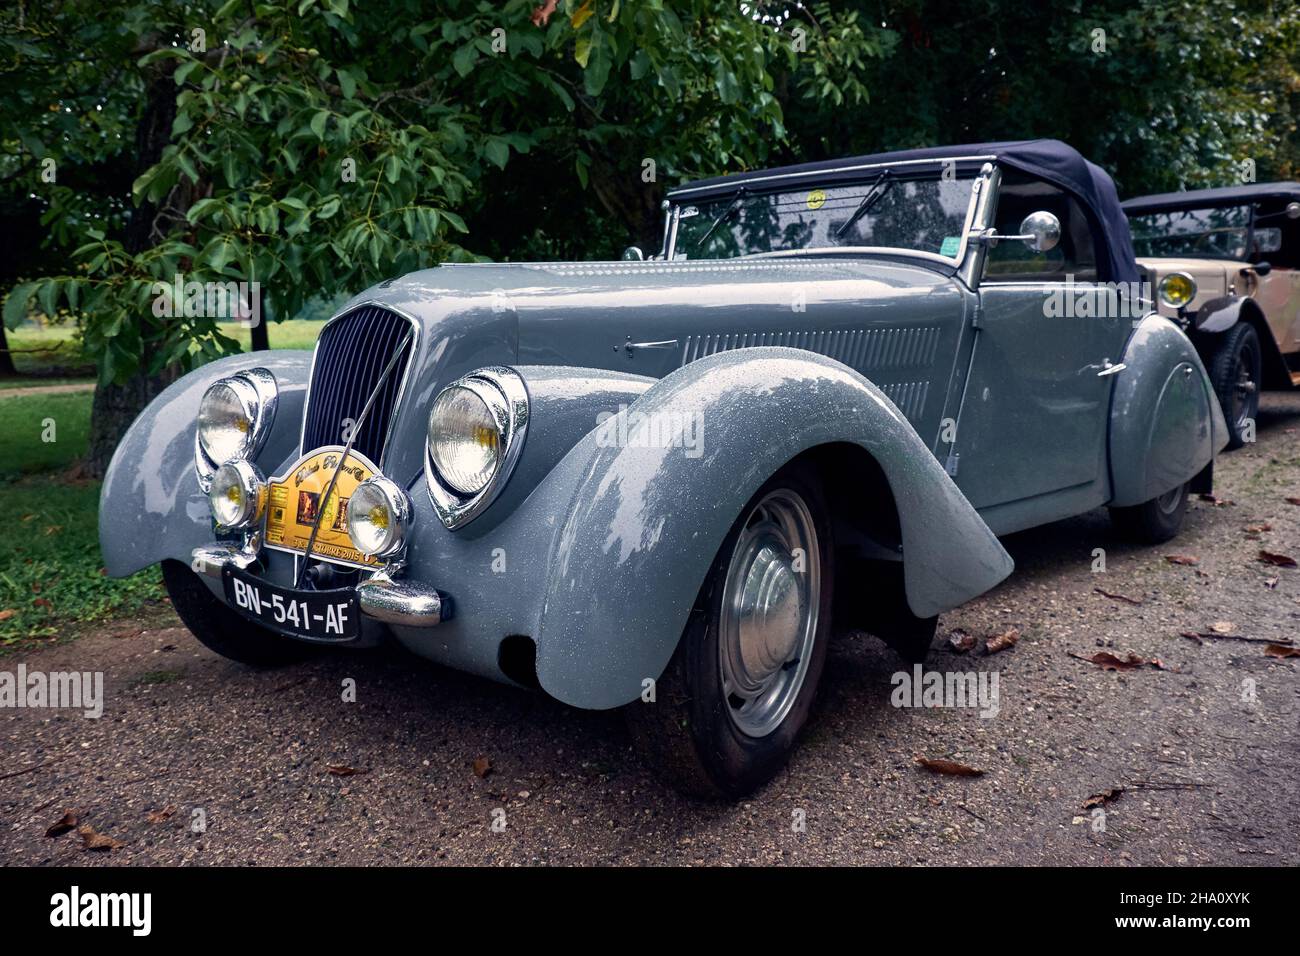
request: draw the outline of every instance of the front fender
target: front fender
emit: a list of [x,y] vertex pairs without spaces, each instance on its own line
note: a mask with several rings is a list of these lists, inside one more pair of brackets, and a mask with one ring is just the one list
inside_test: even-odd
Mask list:
[[99,539],[107,572],[111,577],[123,577],[169,557],[189,562],[192,549],[212,541],[213,531],[206,495],[199,489],[194,464],[194,439],[199,402],[207,388],[217,380],[247,368],[264,367],[275,376],[279,392],[278,408],[270,435],[255,462],[269,475],[297,450],[301,431],[303,403],[312,355],[310,351],[280,350],[269,352],[229,356],[210,363],[181,377],[150,402],[128,429],[114,453],[101,490],[99,513]]
[[1224,296],[1205,303],[1197,312],[1194,324],[1195,329],[1199,332],[1208,334],[1225,331],[1240,321],[1243,306],[1247,299],[1233,296]]
[[[874,457],[887,477],[900,518],[907,603],[918,617],[928,617],[958,605],[991,588],[1010,573],[1014,563],[901,413],[875,385],[836,360],[786,347],[727,351],[689,364],[656,383],[608,423],[584,435],[537,490],[554,501],[558,489],[572,489],[554,540],[537,643],[537,678],[545,690],[562,701],[588,708],[612,708],[640,695],[643,679],[659,677],[674,651],[707,570],[743,506],[773,473],[804,451],[830,443],[855,442]],[[636,422],[659,422],[661,436],[686,423],[699,424],[698,444],[637,448],[637,441],[614,442],[610,436],[635,434]]]
[[1142,320],[1128,342],[1123,361],[1127,368],[1117,376],[1111,407],[1109,447],[1113,494],[1111,506],[1132,506],[1151,500],[1199,474],[1229,442],[1226,422],[1198,353],[1183,331],[1168,319],[1152,314]]

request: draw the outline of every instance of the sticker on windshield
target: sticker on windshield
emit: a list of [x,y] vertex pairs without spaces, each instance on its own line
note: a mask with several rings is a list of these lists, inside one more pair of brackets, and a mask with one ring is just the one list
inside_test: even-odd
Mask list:
[[815,189],[808,194],[806,202],[808,209],[814,211],[820,209],[824,204],[826,200],[826,194],[824,190],[820,189]]
[[941,245],[940,254],[949,257],[955,257],[960,247],[960,237],[953,236],[949,236],[944,238]]

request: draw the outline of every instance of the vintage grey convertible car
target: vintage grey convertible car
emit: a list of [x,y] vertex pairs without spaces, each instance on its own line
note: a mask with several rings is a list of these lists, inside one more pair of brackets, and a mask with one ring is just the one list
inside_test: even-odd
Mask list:
[[1197,347],[1213,383],[1229,427],[1230,447],[1238,447],[1251,439],[1262,389],[1287,390],[1300,387],[1300,183],[1274,182],[1144,196],[1125,201],[1139,263],[1149,285],[1156,290],[1159,311],[1181,323]]
[[[729,797],[749,792],[779,770],[810,710],[833,625],[865,627],[916,660],[928,650],[938,615],[994,587],[1014,567],[997,536],[1107,505],[1122,528],[1152,542],[1177,533],[1189,488],[1208,491],[1214,457],[1228,436],[1196,349],[1168,318],[1127,314],[1107,289],[1138,278],[1125,222],[1109,178],[1061,142],[1035,141],[922,150],[803,165],[691,183],[669,192],[664,246],[651,261],[444,266],[388,280],[356,297],[323,330],[314,354],[292,351],[226,357],[187,375],[156,399],[121,442],[103,489],[100,535],[109,573],[123,576],[159,561],[177,612],[202,643],[240,662],[274,664],[310,644],[356,646],[393,638],[424,658],[547,693],[577,708],[624,708],[647,755],[686,790]],[[1058,308],[1066,291],[1102,304],[1064,316]]]

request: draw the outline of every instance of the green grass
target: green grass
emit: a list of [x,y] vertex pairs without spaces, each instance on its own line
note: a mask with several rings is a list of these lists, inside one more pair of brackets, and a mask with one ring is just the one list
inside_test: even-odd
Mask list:
[[0,397],[0,512],[6,523],[6,544],[0,555],[0,650],[63,631],[74,622],[95,621],[135,611],[164,597],[157,567],[120,581],[104,576],[97,536],[99,482],[65,480],[61,475],[84,454],[88,438],[91,392],[73,394]]
[[67,469],[84,454],[88,443],[92,392],[87,392],[0,397],[0,482],[23,475]]
[[[54,383],[68,381],[93,381],[93,361],[83,354],[75,327],[71,324],[56,326],[25,325],[7,332],[6,337],[21,377],[0,383],[0,388]],[[283,322],[271,322],[268,327],[268,338],[271,348],[292,349],[311,349],[323,325],[322,321],[296,319]],[[221,333],[237,340],[245,351],[251,349],[251,330],[236,323],[218,323]]]
[[[49,636],[76,632],[81,624],[135,614],[165,598],[159,569],[155,566],[123,580],[105,577],[98,541],[98,482],[71,480],[65,475],[84,454],[88,443],[92,392],[4,396],[3,388],[64,383],[79,379],[61,376],[11,379],[0,384],[0,515],[6,523],[5,546],[0,549],[0,653]],[[24,328],[8,333],[12,348],[51,347],[65,368],[82,360],[70,328]],[[272,348],[312,348],[323,322],[297,320],[270,325],[268,332]],[[232,324],[222,330],[249,347],[249,330]],[[41,371],[19,355],[14,356],[20,370]],[[52,376],[60,365],[47,364],[43,371]],[[172,679],[161,672],[157,683]]]

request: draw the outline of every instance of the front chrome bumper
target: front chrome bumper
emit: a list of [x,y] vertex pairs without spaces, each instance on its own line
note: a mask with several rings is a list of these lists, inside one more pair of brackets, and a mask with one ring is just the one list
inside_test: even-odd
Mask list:
[[[378,571],[373,576],[357,585],[355,589],[361,613],[383,623],[416,628],[434,627],[451,617],[451,604],[448,598],[435,589],[417,582],[393,580],[385,571]],[[229,543],[216,542],[193,549],[191,565],[194,571],[220,581],[227,566],[244,572],[259,559],[256,550]]]

